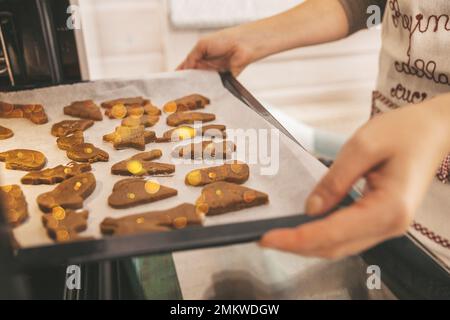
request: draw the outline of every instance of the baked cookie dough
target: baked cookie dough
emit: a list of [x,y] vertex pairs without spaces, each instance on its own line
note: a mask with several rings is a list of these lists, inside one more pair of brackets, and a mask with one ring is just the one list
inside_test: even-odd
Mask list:
[[210,113],[196,112],[176,112],[174,113],[169,115],[166,120],[167,125],[175,127],[185,124],[192,124],[196,122],[208,122],[213,121],[217,118],[216,117],[215,115]]
[[156,149],[146,152],[138,153],[130,158],[119,162],[115,164],[111,167],[111,173],[116,175],[139,176],[147,176],[164,175],[168,175],[175,172],[175,166],[171,164],[161,163],[151,161],[160,158],[162,154],[161,150]]
[[66,165],[59,165],[53,168],[43,169],[45,170],[31,172],[22,177],[21,181],[23,184],[34,185],[46,184],[50,185],[54,184],[59,183],[72,177],[85,172],[91,171],[92,167],[88,164],[80,164],[75,162],[71,162]]
[[217,138],[226,138],[226,126],[222,125],[212,124],[214,125],[206,125],[196,128],[189,126],[182,126],[168,130],[168,131],[164,132],[162,137],[157,139],[157,142],[170,142],[191,139],[198,136],[202,136],[212,138],[212,139]]
[[0,205],[3,205],[4,210],[6,214],[6,218],[10,226],[16,227],[22,224],[27,220],[28,216],[28,209],[26,200],[24,195],[19,185],[6,185],[4,186],[0,186]]
[[190,94],[192,95],[185,96],[172,101],[167,102],[163,107],[164,112],[169,113],[188,111],[205,108],[205,106],[209,104],[210,100],[206,97],[199,94]]
[[103,118],[100,108],[91,100],[85,100],[83,101],[76,101],[71,103],[70,105],[63,108],[64,114],[84,119],[88,119],[96,121],[101,121]]
[[51,213],[44,214],[42,217],[42,222],[50,238],[57,242],[65,242],[77,240],[88,239],[80,236],[79,233],[85,231],[87,228],[87,220],[90,213],[86,210],[80,211],[66,210],[59,206],[52,208]]
[[73,146],[84,143],[84,136],[83,131],[76,131],[73,133],[69,134],[65,136],[58,137],[56,141],[58,148],[62,150],[70,150]]
[[145,145],[151,142],[156,140],[156,136],[154,131],[145,131],[144,126],[132,127],[118,126],[113,133],[110,133],[103,136],[103,140],[107,142],[111,142],[116,150],[121,150],[119,149],[133,148],[141,151],[145,150]]
[[8,128],[1,126],[0,127],[0,140],[2,140],[7,139],[13,136],[14,134],[12,130]]
[[0,102],[0,118],[23,118],[27,119],[36,124],[44,124],[48,122],[48,118],[46,114],[43,106],[39,104],[12,104],[4,102]]
[[219,181],[224,181],[228,182],[241,184],[247,181],[249,177],[249,167],[247,164],[235,161],[233,163],[229,163],[218,166],[200,169],[193,170],[186,175],[185,180],[185,184],[193,186],[201,186]]
[[109,196],[108,201],[109,205],[114,208],[127,208],[153,202],[175,196],[177,195],[177,190],[169,187],[164,186],[153,180],[148,180],[137,178],[128,178],[118,181],[113,187],[112,194]]
[[47,160],[44,154],[38,151],[25,149],[15,149],[3,152],[0,152],[0,161],[5,162],[5,168],[7,169],[29,171],[33,171],[42,169],[46,165]]
[[197,212],[207,215],[216,215],[251,207],[262,205],[268,203],[269,199],[267,194],[244,186],[222,181],[220,181],[205,186],[202,190],[201,195],[196,201]]
[[129,116],[141,116],[145,114],[153,116],[157,116],[161,114],[161,110],[152,104],[150,100],[139,97],[134,97],[132,98],[121,98],[109,101],[102,103],[102,107],[106,109],[105,114],[107,116],[111,119],[121,119],[125,118]]
[[236,145],[231,141],[224,140],[220,142],[210,141],[203,141],[175,147],[172,153],[173,157],[188,159],[227,159],[231,158],[232,153],[236,150]]
[[53,125],[51,129],[51,133],[53,136],[60,137],[69,135],[78,131],[84,131],[92,126],[93,126],[94,122],[93,120],[64,120],[62,121],[57,123]]
[[147,115],[143,114],[145,115],[137,116],[129,116],[122,120],[121,125],[121,126],[132,127],[141,126],[141,125],[145,127],[151,127],[155,125],[159,120],[159,116]]
[[105,218],[100,225],[101,232],[105,235],[115,235],[120,236],[137,234],[142,233],[166,231],[177,229],[181,229],[191,225],[201,225],[203,216],[196,213],[196,208],[193,204],[184,203],[175,207],[165,210],[145,212],[140,214],[135,214],[115,219],[116,218]]
[[65,180],[55,187],[52,191],[41,194],[37,198],[37,202],[40,208],[44,212],[51,212],[54,207],[61,207],[65,209],[78,209],[82,208],[84,200],[90,196],[95,189],[96,185],[96,181],[94,176],[91,172],[86,172]]
[[72,160],[79,162],[87,162],[92,163],[101,161],[102,162],[107,162],[109,159],[109,154],[106,152],[96,147],[90,143],[82,143],[73,146],[66,151],[67,157]]

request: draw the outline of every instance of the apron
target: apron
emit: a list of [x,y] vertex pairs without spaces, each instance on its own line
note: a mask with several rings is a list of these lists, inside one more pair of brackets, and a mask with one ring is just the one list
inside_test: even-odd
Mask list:
[[[382,27],[382,47],[380,57],[380,67],[376,91],[373,92],[372,103],[372,116],[410,104],[420,103],[437,95],[450,92],[450,57],[448,49],[450,48],[450,0],[388,0]],[[419,209],[411,226],[409,232],[446,264],[450,267],[450,155],[443,161],[429,190],[422,205]]]

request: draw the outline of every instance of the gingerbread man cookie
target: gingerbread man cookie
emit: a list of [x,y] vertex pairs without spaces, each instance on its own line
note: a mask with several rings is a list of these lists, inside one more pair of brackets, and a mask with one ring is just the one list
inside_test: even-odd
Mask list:
[[0,152],[0,161],[5,162],[5,168],[7,169],[29,171],[40,170],[46,165],[47,160],[44,154],[38,151],[25,149],[14,149],[4,152]]
[[3,205],[8,223],[13,227],[17,227],[26,221],[28,217],[28,212],[27,203],[24,195],[19,185],[7,185],[0,187],[0,205]]
[[148,180],[137,178],[129,178],[121,180],[114,185],[112,194],[109,196],[108,201],[109,205],[114,208],[127,208],[160,200],[168,198],[177,195],[177,190],[169,187],[164,186],[153,180]]
[[64,114],[84,119],[88,119],[96,121],[102,121],[103,117],[99,107],[91,100],[85,100],[83,101],[77,101],[73,102],[68,106],[64,107]]
[[77,209],[82,208],[84,200],[92,194],[96,186],[96,181],[94,175],[90,172],[82,173],[66,180],[62,182],[51,191],[38,195],[37,202],[41,210],[45,212],[50,212],[55,207],[59,206],[65,209]]
[[219,181],[205,186],[202,190],[201,195],[196,202],[197,212],[207,215],[216,215],[251,207],[262,205],[268,203],[269,199],[268,195],[250,188],[235,184],[222,181]]
[[196,213],[196,208],[193,204],[184,203],[173,208],[165,210],[147,212],[139,214],[135,214],[116,219],[112,218],[106,218],[100,225],[101,233],[107,235],[116,235],[120,236],[151,232],[167,231],[175,229],[181,229],[191,225],[202,225],[203,216]]
[[47,184],[52,185],[61,182],[81,173],[91,171],[92,167],[88,164],[80,164],[75,162],[71,162],[66,165],[59,165],[53,168],[43,169],[45,170],[31,172],[22,177],[21,182],[24,184],[38,185],[43,184]]

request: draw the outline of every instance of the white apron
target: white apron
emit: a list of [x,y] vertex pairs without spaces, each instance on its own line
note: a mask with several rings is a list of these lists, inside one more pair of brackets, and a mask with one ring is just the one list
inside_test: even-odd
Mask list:
[[[373,94],[372,105],[372,116],[413,103],[419,103],[440,94],[450,92],[450,0],[388,0],[382,28],[382,48],[380,58],[380,71],[376,90]],[[450,190],[449,169],[450,157],[446,157],[441,166],[421,207],[416,214],[414,222],[409,230],[412,235],[433,252],[450,267]]]

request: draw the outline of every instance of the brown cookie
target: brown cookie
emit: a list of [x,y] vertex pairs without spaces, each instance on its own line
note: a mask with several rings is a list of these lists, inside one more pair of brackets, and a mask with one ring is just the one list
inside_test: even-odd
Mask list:
[[7,139],[13,136],[14,134],[12,130],[8,128],[1,126],[0,127],[0,140],[2,140]]
[[190,126],[182,126],[175,128],[169,130],[164,133],[162,137],[157,139],[156,142],[164,142],[177,141],[191,139],[197,136],[201,136],[213,138],[226,138],[226,131],[225,133],[226,127],[223,125],[212,125],[206,125],[199,128],[195,128]]
[[239,185],[222,181],[207,185],[202,189],[201,196],[197,199],[196,204],[197,212],[206,214],[207,215],[215,215],[260,205],[268,203],[269,199],[267,194]]
[[213,121],[217,118],[216,117],[215,115],[210,113],[196,112],[176,112],[174,113],[169,115],[166,120],[167,125],[175,127],[185,124],[192,124],[196,122],[208,122]]
[[171,164],[161,163],[151,161],[158,158],[162,157],[162,152],[158,149],[145,152],[139,153],[128,159],[119,162],[113,165],[111,169],[111,173],[117,175],[140,176],[168,175],[175,172],[175,166]]
[[231,158],[232,153],[236,150],[236,146],[233,142],[224,140],[220,142],[208,141],[204,141],[196,143],[192,143],[175,147],[172,152],[172,156],[175,157],[189,159],[227,159]]
[[135,214],[116,219],[112,218],[105,218],[100,225],[101,233],[107,235],[119,235],[117,236],[129,235],[141,233],[165,231],[184,228],[190,225],[202,225],[203,216],[196,213],[196,208],[193,204],[184,203],[175,207],[165,210],[145,212],[140,214]]
[[64,107],[64,114],[84,119],[88,119],[96,121],[102,121],[103,117],[99,107],[91,100],[85,100],[83,101],[77,101],[73,102],[68,106]]
[[51,129],[51,134],[57,137],[67,136],[68,135],[74,133],[78,131],[84,131],[89,128],[94,124],[94,120],[64,120],[53,125]]
[[161,114],[161,110],[152,104],[150,100],[139,97],[129,98],[118,99],[102,103],[102,107],[106,108],[105,115],[112,119],[122,119],[128,116],[141,116],[145,114],[153,116],[157,116]]
[[155,141],[156,137],[154,131],[145,131],[144,126],[132,127],[118,126],[113,133],[107,134],[103,136],[103,140],[108,142],[112,142],[115,149],[120,150],[118,149],[134,148],[138,150],[145,150],[145,145],[150,142]]
[[85,231],[87,228],[87,220],[90,213],[86,210],[78,212],[71,210],[66,210],[63,208],[58,206],[53,208],[51,213],[45,214],[42,217],[42,222],[47,231],[49,237],[57,242],[64,242],[76,240],[85,239],[85,238],[79,236],[79,233]]
[[92,167],[88,164],[79,164],[75,162],[71,162],[66,165],[59,165],[53,168],[43,169],[45,170],[39,171],[31,172],[22,177],[21,182],[24,184],[38,185],[43,184],[47,184],[52,185],[61,182],[81,173],[91,171]]
[[121,125],[121,126],[132,127],[141,126],[141,125],[145,127],[151,127],[155,125],[159,120],[159,116],[146,115],[143,115],[139,116],[129,116],[122,120]]
[[194,170],[188,173],[185,178],[185,183],[188,185],[197,186],[201,186],[215,182],[220,181],[224,181],[228,182],[241,184],[248,180],[249,176],[249,168],[247,164],[235,161],[235,162],[212,167]]
[[26,105],[18,104],[13,104],[2,102],[0,102],[0,118],[23,118],[27,119],[36,124],[44,124],[48,122],[48,118],[46,114],[43,106],[39,104],[24,104]]
[[102,162],[107,162],[109,159],[109,154],[106,152],[96,147],[90,143],[83,143],[71,147],[70,149],[66,151],[67,157],[72,160],[79,162],[87,162],[92,163],[101,161]]
[[25,222],[28,217],[28,212],[27,203],[24,195],[19,185],[7,185],[0,187],[0,205],[3,205],[4,210],[6,214],[7,221],[12,227],[16,227],[20,225]]
[[209,99],[199,94],[192,94],[166,103],[163,108],[164,112],[169,113],[188,111],[192,110],[201,109],[210,103]]
[[177,190],[161,185],[155,181],[136,178],[129,178],[121,180],[114,185],[112,194],[109,196],[108,201],[109,205],[114,208],[127,208],[152,202],[164,199],[177,195]]
[[46,165],[47,160],[44,154],[38,151],[25,149],[14,149],[4,152],[0,152],[0,161],[5,162],[5,168],[7,169],[29,171],[40,170]]
[[56,141],[57,143],[58,148],[64,150],[68,150],[72,148],[73,146],[84,143],[84,136],[83,131],[75,131],[74,133],[59,137]]
[[59,206],[65,209],[77,209],[82,208],[84,200],[92,194],[96,186],[96,181],[94,176],[91,172],[86,172],[65,180],[55,187],[52,191],[41,194],[37,198],[37,202],[41,210],[45,212],[50,212],[55,207]]

